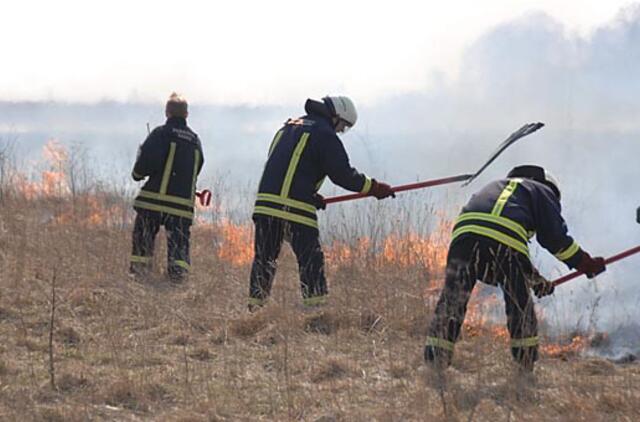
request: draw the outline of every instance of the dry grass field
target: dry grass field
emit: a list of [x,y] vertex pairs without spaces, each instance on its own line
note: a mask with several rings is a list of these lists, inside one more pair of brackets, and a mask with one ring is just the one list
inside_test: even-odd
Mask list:
[[[0,153],[0,421],[152,420],[157,421],[387,421],[416,420],[479,421],[544,420],[627,421],[640,420],[640,365],[616,364],[601,358],[587,358],[583,352],[593,340],[586,333],[561,333],[542,318],[541,333],[546,343],[533,377],[521,377],[511,362],[505,329],[489,317],[491,307],[501,306],[497,298],[476,289],[452,367],[441,375],[424,366],[422,355],[425,330],[441,285],[450,221],[418,200],[406,208],[364,205],[370,211],[349,214],[336,207],[323,227],[330,292],[330,302],[322,308],[304,309],[301,304],[295,259],[287,246],[283,251],[270,304],[253,315],[246,310],[249,266],[252,258],[252,226],[244,220],[235,224],[221,212],[221,197],[194,227],[192,237],[192,275],[184,285],[175,287],[164,279],[166,247],[161,231],[152,279],[146,284],[135,283],[127,275],[132,215],[130,192],[94,182],[74,153],[52,143],[45,148],[48,164],[36,182],[16,170],[5,147]],[[392,222],[381,230],[383,220]]]
[[[254,315],[245,311],[250,253],[250,228],[226,223],[219,226],[200,224],[193,229],[193,273],[186,285],[174,287],[164,280],[164,239],[159,243],[154,280],[144,285],[132,282],[126,272],[130,243],[129,206],[123,198],[94,192],[90,197],[63,198],[4,195],[0,213],[0,421],[150,420],[193,421],[249,421],[258,420],[351,421],[452,420],[456,421],[633,420],[640,419],[640,366],[615,364],[603,359],[582,357],[574,346],[547,348],[532,378],[520,378],[511,362],[503,329],[482,322],[482,316],[471,314],[452,367],[441,377],[426,368],[422,360],[423,333],[432,310],[442,269],[444,244],[426,246],[394,238],[389,245],[399,245],[397,252],[382,250],[386,257],[367,255],[365,246],[327,245],[328,272],[331,294],[329,305],[317,310],[302,309],[295,260],[287,247],[282,256],[271,303]],[[432,253],[430,259],[416,261],[406,257]]]

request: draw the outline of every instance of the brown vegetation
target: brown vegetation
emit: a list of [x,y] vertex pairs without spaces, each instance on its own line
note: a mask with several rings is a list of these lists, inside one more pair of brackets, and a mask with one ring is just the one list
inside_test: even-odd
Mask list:
[[[154,276],[148,284],[133,283],[126,274],[130,246],[129,207],[125,197],[100,194],[109,199],[108,216],[118,215],[121,220],[97,216],[92,200],[82,196],[14,195],[5,192],[0,209],[0,420],[74,421],[79,420],[176,420],[180,421],[269,420],[347,421],[444,420],[637,420],[640,416],[640,366],[618,365],[600,359],[580,357],[579,350],[544,354],[533,377],[522,377],[512,365],[503,331],[472,314],[456,351],[453,367],[442,378],[425,367],[422,360],[424,333],[441,277],[443,243],[399,241],[404,252],[383,241],[382,256],[356,242],[353,250],[338,242],[327,247],[330,301],[324,308],[302,309],[295,261],[287,247],[282,255],[271,302],[256,314],[246,312],[248,261],[214,252],[234,230],[200,224],[193,229],[193,272],[187,283],[176,288],[164,280],[164,242],[159,242]],[[56,273],[54,329],[50,331],[52,279]],[[55,388],[50,384],[50,351],[54,362]],[[432,256],[422,261],[410,257],[427,253]],[[53,333],[52,351],[47,342]]]

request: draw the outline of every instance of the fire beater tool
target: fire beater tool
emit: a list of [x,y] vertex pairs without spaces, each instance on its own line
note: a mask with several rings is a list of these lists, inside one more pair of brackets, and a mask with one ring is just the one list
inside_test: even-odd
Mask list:
[[[624,259],[640,252],[640,245],[634,247],[624,251],[612,256],[605,259],[605,264],[607,265]],[[567,282],[580,276],[585,273],[579,271],[575,271],[568,274],[557,279],[552,281],[554,287]]]
[[[519,129],[511,134],[506,140],[501,143],[497,149],[480,169],[473,174],[463,174],[455,176],[429,180],[410,184],[400,185],[392,187],[393,192],[399,192],[424,188],[459,182],[465,182],[462,186],[466,186],[479,176],[501,153],[518,140],[536,131],[544,126],[544,123],[538,122],[536,123],[529,123],[524,125]],[[358,193],[350,194],[326,198],[324,203],[328,204],[347,201],[367,197],[367,194]]]

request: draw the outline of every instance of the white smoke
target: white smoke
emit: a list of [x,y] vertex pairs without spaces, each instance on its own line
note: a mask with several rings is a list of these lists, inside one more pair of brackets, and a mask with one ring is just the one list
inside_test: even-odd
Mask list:
[[[463,199],[488,181],[505,175],[513,165],[532,162],[546,167],[558,177],[562,186],[564,214],[573,235],[593,255],[609,255],[640,243],[640,225],[635,223],[635,208],[640,205],[640,118],[640,6],[624,8],[614,20],[585,36],[573,33],[545,14],[533,13],[496,27],[480,38],[466,52],[456,81],[439,78],[429,91],[392,96],[373,106],[361,107],[358,127],[344,139],[353,163],[362,171],[395,184],[428,178],[474,172],[499,142],[525,122],[543,121],[548,126],[511,147],[478,181],[461,192]],[[154,125],[162,123],[162,106],[109,103],[78,105],[46,103],[0,103],[0,128],[20,127],[20,142],[28,154],[49,138],[84,141],[112,156],[126,174],[138,143],[144,139],[147,120]],[[259,107],[192,106],[190,123],[203,139],[208,174],[226,174],[242,186],[254,185],[259,177],[271,137],[285,118],[302,114],[303,97],[299,108]],[[638,317],[640,256],[614,265],[594,282],[582,278],[558,289],[553,298],[543,300],[542,306],[557,313],[560,327],[595,325],[597,329],[612,329]],[[545,275],[551,278],[569,271],[540,250],[533,255]],[[456,200],[439,204],[453,213],[462,203]]]

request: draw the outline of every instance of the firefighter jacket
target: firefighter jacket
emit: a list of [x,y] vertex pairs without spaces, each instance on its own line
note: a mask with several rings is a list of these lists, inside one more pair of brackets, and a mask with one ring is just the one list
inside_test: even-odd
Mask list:
[[259,187],[253,215],[263,215],[275,217],[308,226],[318,228],[316,212],[313,197],[320,188],[326,176],[334,183],[350,191],[368,193],[372,184],[371,179],[351,167],[348,156],[341,141],[332,127],[330,117],[317,113],[311,113],[310,106],[305,108],[309,114],[297,119],[289,119],[276,134],[271,144]]
[[496,181],[489,184],[473,196],[463,208],[455,223],[452,236],[452,241],[463,234],[472,233],[493,239],[527,256],[529,255],[528,243],[535,234],[539,244],[549,251],[558,259],[564,262],[571,268],[575,268],[582,257],[583,251],[568,233],[567,226],[561,214],[561,206],[558,198],[550,188],[542,183],[526,178],[510,178]]
[[166,120],[165,125],[155,128],[140,147],[132,173],[133,179],[137,181],[149,176],[134,202],[134,208],[156,211],[189,219],[193,219],[196,180],[204,161],[201,143],[197,135],[188,127],[184,118],[172,117]]

